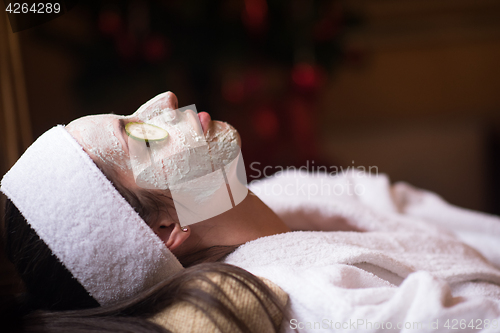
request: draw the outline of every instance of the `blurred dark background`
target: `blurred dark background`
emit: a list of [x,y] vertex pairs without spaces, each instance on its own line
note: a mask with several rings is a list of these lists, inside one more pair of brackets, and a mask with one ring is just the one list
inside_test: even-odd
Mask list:
[[[170,89],[178,96],[180,106],[196,104],[198,111],[208,111],[213,118],[227,121],[235,126],[242,136],[244,157],[250,182],[266,166],[349,166],[377,166],[380,173],[387,173],[393,181],[404,181],[437,193],[453,204],[500,215],[500,2],[493,0],[376,0],[314,1],[310,0],[268,1],[262,0],[130,1],[81,1],[65,14],[49,22],[14,34],[4,25],[4,40],[15,35],[19,46],[18,57],[22,65],[29,121],[29,134],[19,146],[19,155],[31,140],[58,123],[65,124],[83,115],[103,113],[131,114],[143,103],[157,94]],[[16,159],[5,144],[9,131],[3,131],[0,172],[4,173]],[[4,88],[1,99],[6,100]]]

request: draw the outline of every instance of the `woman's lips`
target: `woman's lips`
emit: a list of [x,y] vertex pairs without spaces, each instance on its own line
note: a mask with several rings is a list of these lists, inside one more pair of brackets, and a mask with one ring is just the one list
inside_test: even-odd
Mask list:
[[210,115],[206,112],[199,112],[198,115],[202,128],[203,131],[205,135],[207,134],[207,130],[208,130],[211,119]]

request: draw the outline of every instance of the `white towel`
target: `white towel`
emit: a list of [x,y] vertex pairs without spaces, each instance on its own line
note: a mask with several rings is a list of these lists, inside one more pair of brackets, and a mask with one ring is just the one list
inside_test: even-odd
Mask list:
[[392,188],[392,192],[394,199],[397,203],[399,211],[406,216],[410,216],[425,220],[435,225],[449,230],[464,242],[475,248],[499,269],[500,267],[500,217],[453,206],[434,193],[416,188],[406,183],[401,182],[395,184]]
[[[351,331],[374,332],[378,331],[445,332],[455,329],[474,332],[484,330],[486,320],[497,321],[497,332],[500,322],[500,272],[477,251],[460,241],[455,235],[457,231],[450,229],[456,216],[452,215],[446,224],[446,211],[438,207],[431,208],[438,212],[443,212],[441,218],[432,219],[418,212],[417,202],[432,216],[429,206],[422,205],[423,200],[401,200],[404,192],[409,193],[398,184],[398,190],[390,186],[387,177],[357,177],[353,172],[339,177],[315,176],[289,173],[251,185],[251,190],[290,224],[316,230],[320,229],[333,230],[337,229],[354,231],[316,232],[295,232],[261,238],[243,245],[227,258],[225,262],[245,268],[256,275],[265,277],[276,283],[290,295],[291,321],[284,324],[288,332],[295,328],[302,332],[333,331]],[[482,224],[477,230],[490,230],[490,238],[498,230],[493,221],[498,218],[470,213],[475,217],[469,221],[462,221],[459,233],[464,234],[465,226],[472,228],[473,224]],[[360,184],[365,191],[336,193],[325,191],[339,184],[344,186]],[[497,249],[487,255],[497,257]],[[418,196],[425,196],[427,192],[418,192]],[[283,193],[275,195],[281,187]],[[459,216],[461,211],[452,209]]]
[[56,126],[39,137],[26,151],[1,181],[1,191],[5,193],[21,212],[31,227],[82,286],[102,305],[109,305],[131,297],[151,287],[182,270],[182,265],[137,213],[125,200],[71,135],[61,126]]

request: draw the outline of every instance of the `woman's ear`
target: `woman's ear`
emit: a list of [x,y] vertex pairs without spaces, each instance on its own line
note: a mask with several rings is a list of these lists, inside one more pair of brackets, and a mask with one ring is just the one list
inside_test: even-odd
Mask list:
[[179,223],[173,223],[171,222],[167,223],[161,222],[158,226],[154,228],[154,231],[158,236],[165,244],[170,251],[174,250],[176,248],[182,244],[190,235],[190,228],[183,228],[187,231],[183,231],[183,229]]

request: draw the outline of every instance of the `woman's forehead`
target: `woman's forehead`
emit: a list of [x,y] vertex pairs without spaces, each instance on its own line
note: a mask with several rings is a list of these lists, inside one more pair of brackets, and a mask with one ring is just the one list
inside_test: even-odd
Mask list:
[[108,163],[113,166],[117,166],[125,171],[131,168],[128,159],[128,155],[125,153],[123,140],[120,139],[118,120],[125,117],[111,114],[105,115],[96,115],[83,117],[75,120],[66,126],[66,130],[73,136],[92,158],[97,158],[103,162]]
[[118,119],[126,118],[123,116],[112,114],[101,114],[99,115],[91,115],[78,118],[70,122],[66,127],[66,128],[70,130],[88,127],[89,126],[103,126]]
[[140,115],[143,111],[150,110],[173,110],[177,108],[178,104],[177,97],[173,93],[168,91],[160,94],[151,99],[138,108],[135,112],[129,115],[106,114],[92,115],[82,117],[74,120],[67,125],[66,128],[71,130],[74,127],[95,126],[104,125],[117,119],[123,119],[136,117]]

